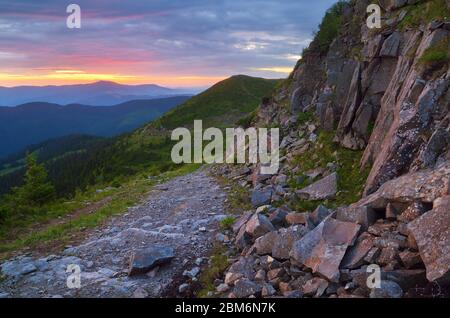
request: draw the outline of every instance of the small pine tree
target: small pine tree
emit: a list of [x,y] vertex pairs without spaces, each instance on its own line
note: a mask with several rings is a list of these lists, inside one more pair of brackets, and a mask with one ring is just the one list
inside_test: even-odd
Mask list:
[[48,177],[47,172],[44,166],[37,163],[36,158],[29,153],[26,158],[27,168],[24,179],[24,184],[20,187],[14,188],[12,196],[17,206],[34,207],[41,206],[46,203],[47,203],[53,199],[55,195],[55,191],[54,187],[47,179]]

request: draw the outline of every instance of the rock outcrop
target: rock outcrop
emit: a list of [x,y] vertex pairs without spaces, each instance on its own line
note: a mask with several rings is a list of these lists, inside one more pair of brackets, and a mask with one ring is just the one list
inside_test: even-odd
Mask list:
[[[260,175],[258,167],[248,165],[253,177],[241,180],[241,185],[253,189],[252,201],[254,208],[264,207],[243,216],[234,227],[237,237],[233,239],[241,254],[238,261],[226,271],[224,283],[230,288],[220,296],[271,297],[371,297],[375,298],[426,297],[431,286],[439,286],[440,296],[448,296],[450,288],[450,219],[450,56],[450,24],[445,13],[435,20],[410,15],[418,7],[426,13],[430,5],[443,4],[436,1],[378,1],[383,9],[383,28],[370,30],[365,23],[366,10],[369,0],[338,4],[334,9],[342,20],[336,37],[325,46],[317,37],[306,51],[290,76],[271,97],[263,100],[253,125],[279,125],[282,134],[280,172],[270,177]],[[264,220],[264,230],[255,235],[245,229],[262,214],[268,216]],[[375,285],[368,283],[375,271],[379,271],[381,280]],[[356,162],[345,159],[355,153],[361,155]],[[219,174],[226,175],[237,169],[228,167]],[[245,280],[237,285],[231,277]],[[449,5],[442,7],[442,12],[448,12]],[[323,137],[331,136],[332,144]],[[267,220],[275,229],[271,230]]]
[[[407,172],[431,167],[437,163],[449,159],[450,141],[449,127],[450,121],[449,113],[450,107],[449,95],[450,73],[448,62],[426,64],[422,58],[426,52],[440,44],[448,45],[450,38],[449,22],[437,21],[422,21],[420,26],[408,26],[403,20],[408,19],[409,1],[385,1],[384,24],[383,29],[369,29],[365,22],[365,11],[370,1],[363,0],[354,5],[344,5],[340,13],[343,20],[338,36],[330,44],[325,54],[316,39],[304,53],[285,86],[278,91],[270,101],[265,101],[260,108],[257,125],[277,122],[286,132],[295,129],[296,117],[305,112],[314,112],[323,129],[332,130],[337,125],[335,140],[345,147],[352,149],[364,149],[361,167],[372,167],[365,188],[366,195],[375,192],[382,184]],[[290,103],[290,110],[282,106]],[[420,4],[427,1],[414,1]]]

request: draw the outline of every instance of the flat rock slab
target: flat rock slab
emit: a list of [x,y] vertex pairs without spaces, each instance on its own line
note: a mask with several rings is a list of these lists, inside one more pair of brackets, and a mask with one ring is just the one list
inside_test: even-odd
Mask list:
[[131,257],[130,264],[129,272],[129,276],[137,275],[146,273],[157,266],[165,265],[171,261],[175,256],[174,249],[169,246],[159,246],[157,245],[152,247],[134,252]]
[[296,191],[297,195],[302,199],[309,200],[323,200],[331,198],[335,196],[337,192],[337,173],[334,173],[320,180],[301,190]]
[[390,202],[406,203],[410,204],[412,202],[419,201],[428,203],[432,203],[436,199],[450,194],[450,161],[447,161],[435,169],[425,170],[408,174],[387,182],[382,185],[376,192],[364,198],[358,202],[350,206],[351,210],[358,207],[366,207],[374,209],[385,209]]
[[253,207],[257,208],[271,203],[272,194],[272,190],[270,189],[264,189],[260,190],[255,190],[252,192],[251,201]]
[[417,219],[408,224],[408,229],[415,239],[419,248],[420,255],[426,267],[427,273],[427,279],[430,281],[441,281],[446,283],[450,282],[450,195],[436,200],[434,208]]
[[335,282],[339,280],[340,273],[339,268],[341,262],[349,246],[353,245],[354,242],[360,229],[360,225],[353,223],[339,221],[331,218],[328,218],[318,225],[315,229],[308,233],[301,239],[295,242],[289,255],[296,261],[312,269],[314,273],[317,273],[325,277],[330,281]]

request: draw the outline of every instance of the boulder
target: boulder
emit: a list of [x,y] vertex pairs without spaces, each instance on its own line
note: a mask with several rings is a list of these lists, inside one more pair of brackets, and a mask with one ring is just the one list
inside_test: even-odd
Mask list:
[[370,294],[370,298],[402,298],[403,296],[403,291],[401,287],[396,283],[388,280],[383,280],[382,279],[380,288],[374,288]]
[[276,291],[274,287],[270,284],[266,283],[267,284],[263,284],[262,290],[261,293],[262,297],[268,297],[272,296],[276,294]]
[[217,285],[216,291],[219,293],[223,293],[227,292],[230,288],[231,287],[227,284],[223,283],[218,286]]
[[290,225],[299,225],[297,224],[305,225],[307,221],[308,215],[308,213],[302,213],[290,212],[286,217],[286,222]]
[[183,276],[188,277],[192,279],[196,277],[198,277],[196,276],[200,273],[200,269],[199,267],[195,267],[190,270],[186,270],[183,272]]
[[350,208],[366,207],[370,209],[378,210],[382,210],[386,208],[389,202],[396,202],[409,204],[413,202],[420,201],[424,203],[433,203],[436,199],[450,194],[450,159],[435,169],[430,169],[412,173],[394,179],[385,183],[375,192],[369,195],[358,202],[350,206]]
[[276,268],[278,269],[273,269],[268,272],[267,275],[268,280],[271,281],[278,278],[281,279],[286,273],[286,271],[282,268]]
[[380,254],[377,260],[377,264],[384,266],[391,264],[397,261],[397,260],[399,253],[398,249],[394,247],[389,246],[382,249]]
[[313,229],[322,222],[325,218],[331,214],[331,213],[327,208],[322,205],[319,205],[313,213],[309,214],[307,220],[307,226],[309,230]]
[[26,257],[21,259],[8,261],[2,264],[0,267],[1,270],[0,273],[6,276],[14,277],[18,277],[22,275],[27,275],[37,271],[39,269],[38,268],[34,262],[30,257]]
[[285,186],[287,182],[287,176],[283,174],[279,174],[281,175],[276,176],[274,182],[274,183],[278,184],[282,186]]
[[247,297],[261,293],[262,287],[262,286],[258,284],[247,279],[243,278],[243,279],[238,280],[235,284],[233,291],[234,295],[238,298],[243,298]]
[[428,280],[432,282],[437,281],[450,282],[450,276],[450,196],[446,196],[439,199],[434,202],[433,210],[426,213],[417,219],[408,224],[408,229],[418,245],[420,255],[426,267]]
[[407,251],[400,252],[399,256],[403,265],[406,267],[404,268],[410,269],[414,268],[422,264],[423,263],[419,253],[415,252]]
[[348,207],[341,207],[337,209],[336,215],[336,219],[345,222],[351,222],[356,223],[361,225],[362,230],[366,230],[380,218],[380,214],[373,209],[366,206],[350,206]]
[[247,233],[252,237],[255,239],[264,235],[269,232],[274,231],[275,231],[275,228],[267,217],[261,214],[254,214],[247,223],[245,229],[246,233]]
[[258,189],[260,190],[255,190],[252,192],[251,201],[253,207],[258,208],[258,207],[270,204],[272,196],[272,190],[270,189]]
[[387,280],[392,281],[396,283],[405,291],[409,290],[409,289],[427,285],[426,271],[423,269],[408,270],[400,269],[399,270],[387,271],[382,271],[381,276],[381,280]]
[[328,218],[318,225],[315,229],[308,233],[301,239],[294,243],[290,255],[294,260],[312,269],[314,273],[318,273],[332,282],[338,282],[340,273],[339,268],[341,262],[349,246],[353,245],[358,233],[360,229],[360,225],[353,223],[340,221],[330,218]]
[[285,229],[280,229],[277,236],[275,238],[273,243],[271,252],[273,257],[280,260],[285,260],[289,259],[289,253],[295,241],[299,240],[308,232],[304,226],[299,225],[297,226],[293,226],[289,228]]
[[[227,276],[229,276],[229,280],[225,279],[225,283],[230,284],[232,284],[231,279],[232,281],[231,277],[238,277],[238,276],[246,278],[250,280],[253,280],[255,276],[254,264],[255,260],[253,257],[240,257],[239,260],[231,265],[228,271]],[[235,275],[230,275],[233,274]]]
[[336,195],[337,191],[337,173],[334,173],[320,180],[301,190],[296,191],[296,193],[301,199],[308,200],[323,200],[327,199],[332,198]]
[[374,237],[368,233],[363,233],[357,240],[355,245],[349,248],[341,264],[341,268],[354,269],[359,267],[363,265],[365,258],[374,246]]
[[249,246],[251,243],[251,237],[246,231],[246,227],[244,226],[242,226],[235,238],[235,244],[238,248],[242,250]]
[[270,221],[274,226],[281,227],[285,226],[287,224],[286,219],[288,213],[285,209],[279,208],[269,214],[269,219]]
[[266,279],[266,271],[262,269],[261,269],[257,271],[255,275],[255,281],[265,281]]
[[308,296],[321,297],[324,293],[328,287],[328,282],[324,279],[316,277],[315,277],[304,284],[302,289],[304,294],[304,295]]
[[372,264],[375,262],[379,255],[381,251],[380,248],[376,247],[372,247],[364,258],[364,261],[370,264]]
[[230,272],[226,273],[224,282],[228,285],[234,285],[235,282],[243,277],[243,275],[239,273],[233,273]]
[[278,237],[278,233],[276,231],[272,231],[260,237],[255,240],[254,246],[258,255],[262,255],[271,254],[273,249],[274,243]]
[[397,216],[397,220],[401,222],[408,223],[416,219],[426,212],[428,210],[425,204],[419,201],[418,202],[414,202],[409,205],[402,213]]
[[234,223],[232,229],[234,233],[238,233],[242,226],[246,224],[253,214],[251,211],[247,211]]
[[169,246],[155,245],[153,247],[136,251],[131,254],[130,264],[128,274],[130,276],[142,274],[146,273],[157,266],[165,265],[171,261],[175,257],[173,248]]

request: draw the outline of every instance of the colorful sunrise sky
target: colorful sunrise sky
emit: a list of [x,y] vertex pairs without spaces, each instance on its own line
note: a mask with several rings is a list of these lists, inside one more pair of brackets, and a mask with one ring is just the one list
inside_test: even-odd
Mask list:
[[[0,86],[41,85],[55,85],[83,83],[105,80],[128,84],[154,83],[171,87],[205,87],[231,75],[242,74],[271,78],[286,77],[298,59],[303,48],[308,45],[327,8],[336,0],[126,0],[38,0],[0,0]],[[66,7],[73,2],[81,7],[81,29],[69,29],[66,25]]]

